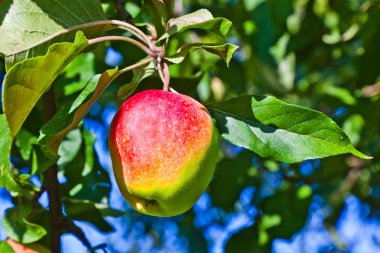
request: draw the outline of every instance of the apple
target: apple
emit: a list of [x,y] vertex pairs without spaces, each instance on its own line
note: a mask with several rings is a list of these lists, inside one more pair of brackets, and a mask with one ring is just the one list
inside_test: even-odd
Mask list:
[[149,90],[136,94],[125,101],[114,117],[110,128],[109,145],[115,177],[121,192],[128,202],[135,210],[148,215],[165,217],[178,215],[190,209],[205,190],[213,175],[218,154],[218,133],[212,119],[205,107],[195,100],[185,95],[159,90]]
[[23,244],[19,243],[11,239],[6,239],[7,242],[11,247],[15,253],[51,253],[51,251],[42,245],[38,244],[39,243]]

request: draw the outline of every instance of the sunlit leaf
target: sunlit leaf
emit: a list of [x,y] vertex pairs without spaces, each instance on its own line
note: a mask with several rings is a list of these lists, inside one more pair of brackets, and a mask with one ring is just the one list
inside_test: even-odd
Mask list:
[[106,70],[103,74],[95,75],[88,83],[84,89],[74,101],[69,101],[62,106],[57,113],[47,124],[42,127],[39,139],[39,143],[43,151],[48,155],[56,158],[58,154],[58,148],[64,137],[69,131],[78,125],[78,124],[88,112],[90,108],[105,89],[117,75],[118,69]]
[[51,45],[46,55],[28,59],[13,66],[9,71],[6,76],[3,89],[3,107],[11,132],[12,139],[14,138],[20,129],[25,120],[42,95],[50,88],[52,83],[63,70],[68,63],[88,45],[87,40],[79,31],[74,42],[64,42]]
[[179,49],[178,52],[166,58],[169,62],[177,64],[182,62],[188,54],[194,51],[199,49],[203,49],[209,52],[217,55],[223,58],[224,60],[227,64],[228,65],[233,55],[238,48],[238,46],[229,43],[227,44],[210,44],[198,43],[194,43],[192,44],[187,44]]
[[208,106],[215,118],[222,137],[234,144],[251,150],[263,157],[291,163],[299,162],[308,159],[312,159],[347,153],[351,153],[361,158],[370,158],[354,148],[347,137],[337,124],[325,115],[317,111],[295,105],[288,104],[270,96],[265,97],[253,96],[244,96],[226,101],[215,103]]
[[9,128],[4,114],[0,114],[0,134],[1,132],[0,139],[0,187],[3,187],[11,191],[16,191],[20,189],[20,188],[15,179],[12,173],[11,166],[9,158],[11,149],[11,137]]
[[[29,0],[5,0],[1,7],[0,16],[2,21],[0,25],[0,34],[2,34],[0,42],[0,53],[5,55],[8,67],[15,63],[25,59],[45,54],[48,49],[49,45],[64,41],[72,41],[75,35],[75,31],[69,32],[65,29],[70,28],[90,22],[104,20],[103,12],[99,1],[87,0],[74,0],[70,1],[58,0],[53,1],[47,0],[41,0],[37,1]],[[104,32],[107,27],[99,25],[80,29],[85,33],[87,37],[99,36]]]
[[199,10],[194,12],[180,17],[169,20],[168,25],[167,32],[162,35],[156,42],[160,42],[173,35],[179,33],[183,32],[190,29],[200,29],[206,31],[212,32],[221,36],[225,38],[232,24],[231,21],[224,18],[214,18],[208,10],[204,9]]

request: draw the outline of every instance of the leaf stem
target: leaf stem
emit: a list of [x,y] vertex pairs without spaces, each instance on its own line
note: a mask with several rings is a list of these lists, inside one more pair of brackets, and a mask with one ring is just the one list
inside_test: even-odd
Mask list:
[[108,245],[104,244],[103,244],[93,247],[88,239],[82,229],[75,224],[72,220],[67,217],[64,217],[61,221],[60,226],[65,230],[70,233],[71,233],[76,236],[78,240],[80,240],[85,247],[90,251],[88,252],[94,253],[98,249],[102,249],[106,247]]
[[152,53],[152,51],[146,46],[138,41],[134,39],[122,36],[102,36],[104,37],[100,37],[92,39],[88,41],[89,45],[92,45],[101,42],[114,40],[125,41],[130,43],[138,47],[143,50],[146,54],[151,55]]
[[150,57],[146,59],[138,62],[134,64],[128,66],[118,71],[117,76],[115,78],[120,75],[128,71],[144,66],[151,62],[155,60],[154,58]]
[[152,42],[145,33],[135,26],[126,22],[118,20],[101,20],[92,22],[82,24],[65,29],[63,29],[28,47],[22,51],[26,51],[41,44],[45,43],[57,37],[73,31],[80,31],[88,28],[101,26],[105,26],[104,31],[112,30],[117,28],[120,29],[125,30],[129,32],[133,35],[140,40],[151,49],[154,49],[155,47]]

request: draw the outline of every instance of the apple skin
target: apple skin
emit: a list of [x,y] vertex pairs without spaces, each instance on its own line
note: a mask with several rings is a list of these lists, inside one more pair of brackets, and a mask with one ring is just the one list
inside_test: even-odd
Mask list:
[[188,211],[205,190],[211,179],[214,171],[219,149],[218,140],[218,133],[212,119],[205,107],[195,100],[185,95],[159,90],[148,90],[136,94],[125,101],[114,117],[110,128],[109,145],[115,177],[121,193],[135,210],[148,215],[164,217],[174,216]]
[[36,243],[26,244],[22,244],[15,241],[11,239],[6,239],[7,242],[11,247],[15,253],[51,253],[51,251],[45,247],[41,245]]

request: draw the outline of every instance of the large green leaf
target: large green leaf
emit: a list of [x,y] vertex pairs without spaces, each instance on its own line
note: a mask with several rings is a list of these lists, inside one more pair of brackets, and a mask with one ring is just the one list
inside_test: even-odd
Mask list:
[[66,134],[71,130],[78,125],[78,124],[88,112],[90,108],[104,90],[118,74],[118,69],[106,70],[103,74],[97,75],[91,78],[84,89],[74,101],[69,101],[62,106],[57,113],[47,124],[42,127],[39,139],[39,143],[43,151],[48,155],[52,157],[57,158],[59,146]]
[[21,204],[6,210],[6,212],[2,219],[2,223],[5,230],[8,236],[12,239],[16,241],[20,242],[24,244],[27,243],[31,243],[37,241],[46,235],[46,230],[41,226],[37,224],[29,222],[27,219],[28,216],[32,210],[32,205]]
[[368,159],[369,157],[355,149],[348,138],[335,122],[322,113],[317,111],[295,105],[288,104],[270,96],[265,97],[257,96],[244,96],[229,100],[212,104],[207,106],[216,119],[222,137],[234,144],[251,150],[263,157],[291,163],[299,162],[308,159],[319,158],[346,153],[351,153],[359,157]]
[[84,36],[82,32],[78,32],[74,42],[64,42],[51,45],[46,55],[33,58],[18,63],[9,70],[5,79],[3,90],[3,108],[10,128],[12,139],[15,137],[28,115],[41,97],[50,87],[52,83],[63,70],[66,65],[88,45],[88,41]]
[[176,53],[166,58],[168,61],[177,64],[182,62],[188,54],[194,51],[199,49],[203,49],[209,52],[217,55],[223,58],[224,60],[227,64],[228,65],[233,55],[238,48],[238,46],[229,43],[225,44],[210,44],[198,43],[194,43],[192,44],[187,44],[179,49]]
[[16,191],[20,189],[19,185],[17,184],[13,175],[9,158],[10,154],[11,146],[11,137],[9,128],[4,114],[0,114],[0,134],[1,132],[0,139],[0,187],[3,187],[11,191]]
[[161,42],[167,38],[175,34],[183,32],[190,29],[199,29],[207,31],[212,32],[225,38],[232,24],[231,21],[224,18],[214,18],[208,10],[204,9],[199,10],[194,12],[180,17],[169,20],[167,30],[167,32],[162,35],[156,42]]
[[[61,0],[41,0],[37,1],[31,0],[5,0],[1,6],[0,15],[1,24],[0,25],[0,34],[2,34],[0,41],[0,53],[5,55],[8,67],[16,62],[29,58],[45,54],[49,46],[54,43],[65,41],[72,41],[76,32],[68,32],[66,29],[87,23],[102,20],[104,19],[102,9],[98,0],[73,0],[69,1]],[[98,36],[103,33],[106,27],[99,25],[80,29],[89,37]]]

